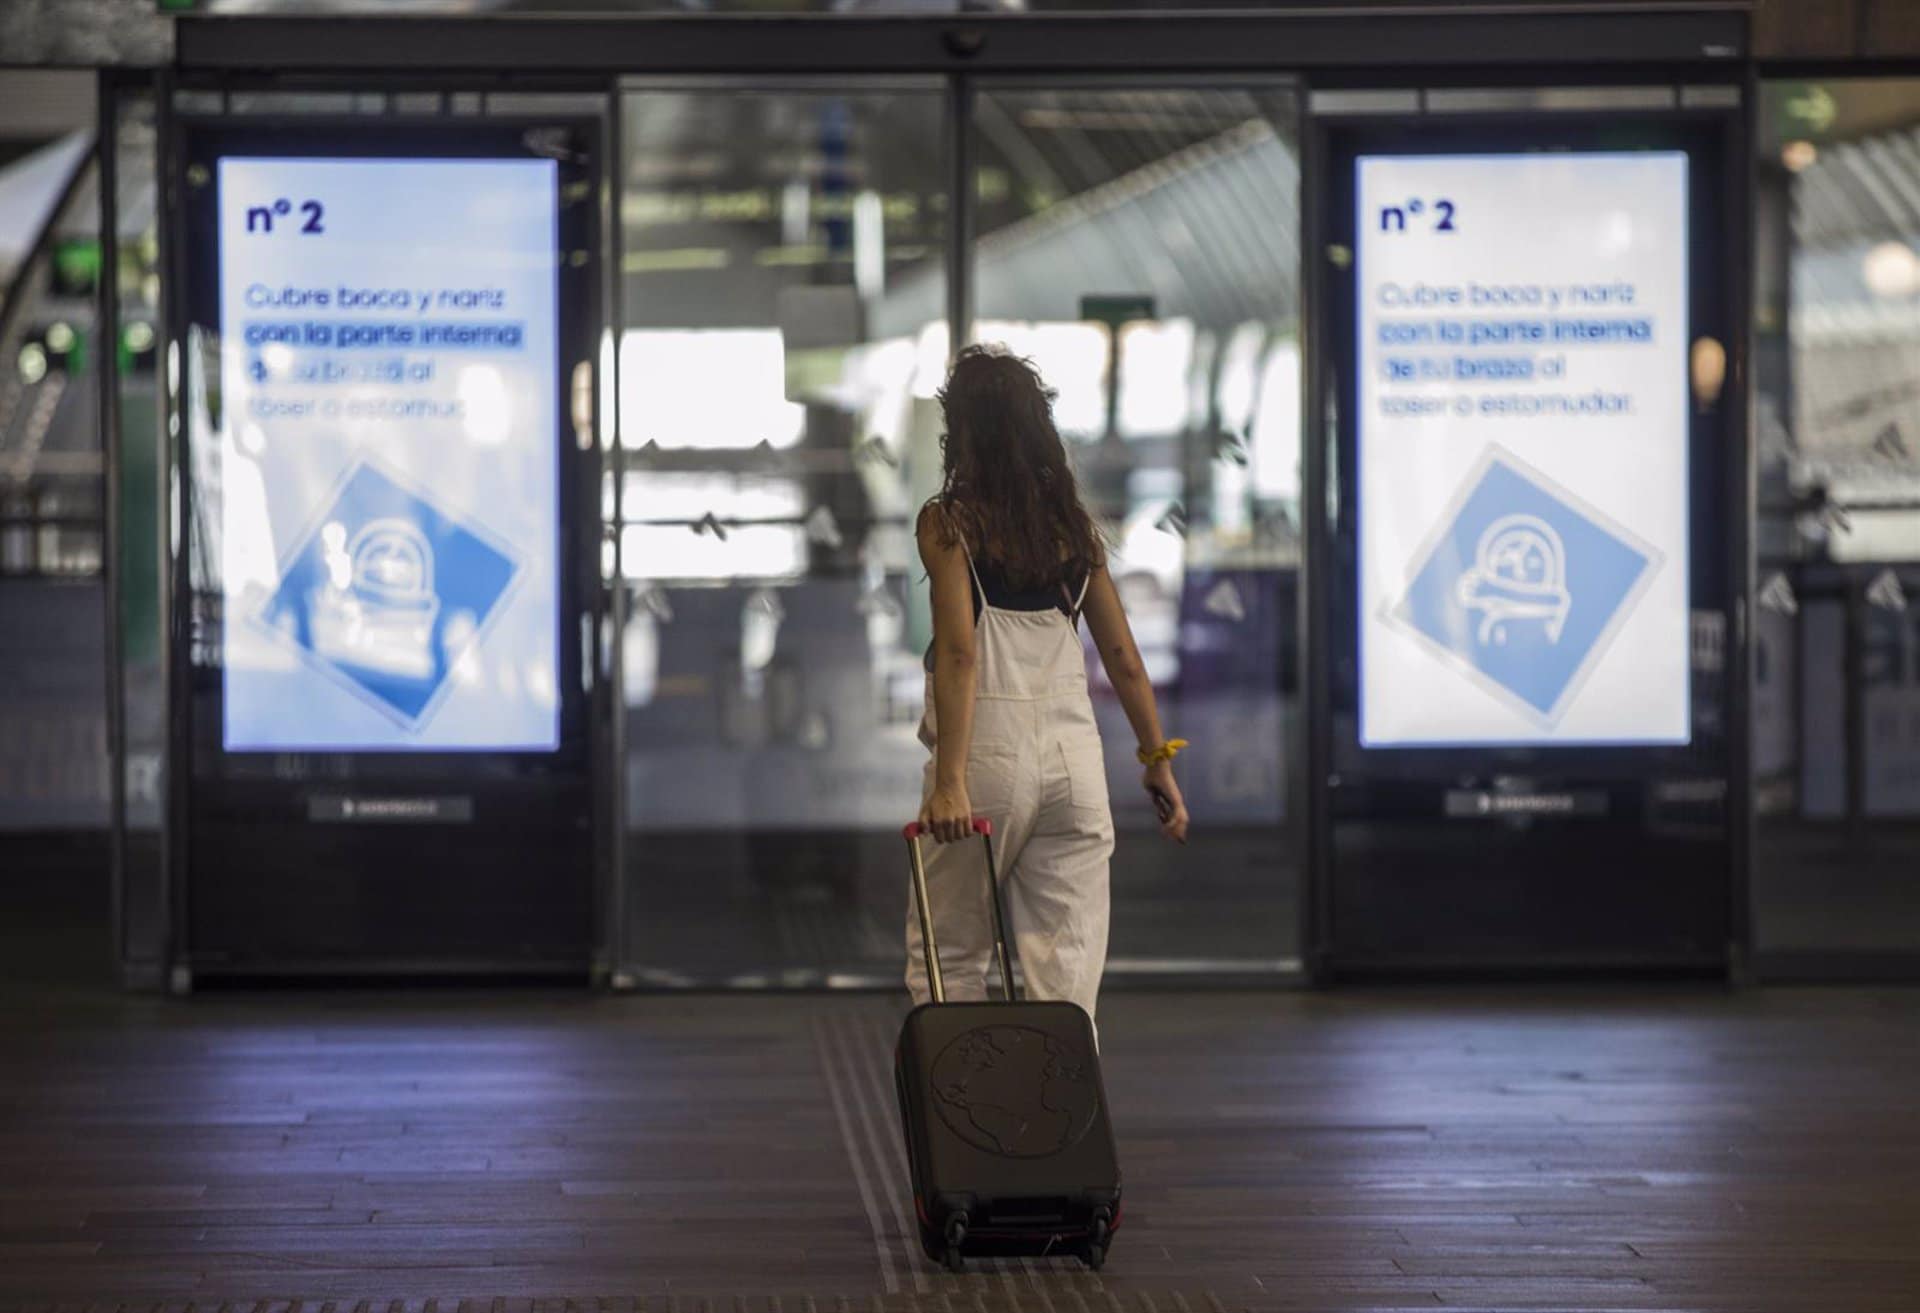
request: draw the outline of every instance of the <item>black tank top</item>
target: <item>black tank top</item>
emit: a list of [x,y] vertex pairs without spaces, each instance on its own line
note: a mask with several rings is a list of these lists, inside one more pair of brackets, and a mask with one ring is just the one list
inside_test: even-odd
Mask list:
[[[983,602],[1001,610],[1025,612],[1041,612],[1051,609],[1057,610],[1077,624],[1076,600],[1082,597],[1084,588],[1090,578],[1090,572],[1074,570],[1072,566],[1063,566],[1061,578],[1055,583],[1035,588],[1017,589],[1008,584],[1003,572],[994,562],[971,558],[973,574],[978,577],[979,589],[972,589],[974,617],[978,621]],[[929,643],[923,658],[924,669],[930,674],[934,670],[933,644]]]
[[976,558],[973,565],[981,587],[974,593],[974,612],[977,619],[981,610],[983,591],[986,603],[1002,610],[1035,612],[1055,609],[1072,618],[1074,601],[1080,594],[1081,575],[1064,568],[1059,580],[1036,588],[1016,589],[1009,584],[997,563]]

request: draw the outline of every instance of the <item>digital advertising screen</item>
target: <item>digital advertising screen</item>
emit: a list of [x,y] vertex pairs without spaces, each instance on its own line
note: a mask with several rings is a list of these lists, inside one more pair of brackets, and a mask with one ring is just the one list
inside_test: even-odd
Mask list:
[[1360,742],[1369,748],[1517,745],[1672,745],[1690,740],[1688,157],[1682,152],[1363,155],[1356,160],[1357,445],[1359,562]]
[[223,605],[223,746],[230,752],[552,751],[559,743],[558,377],[557,172],[552,160],[223,157],[217,161],[219,380],[217,556]]

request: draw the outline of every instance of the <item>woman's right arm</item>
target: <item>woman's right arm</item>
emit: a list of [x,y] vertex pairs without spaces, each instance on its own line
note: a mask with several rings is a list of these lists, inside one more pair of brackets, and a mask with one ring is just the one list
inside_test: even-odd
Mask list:
[[975,634],[971,574],[958,539],[948,534],[942,509],[931,504],[922,510],[916,530],[920,555],[929,577],[931,591],[934,719],[937,728],[934,787],[918,818],[940,842],[953,842],[971,835],[971,805],[966,782],[975,696]]
[[[1088,586],[1083,610],[1103,665],[1142,749],[1153,750],[1165,742],[1158,716],[1156,700],[1116,588],[1105,566],[1095,569]],[[1165,798],[1168,805],[1161,813],[1161,830],[1166,837],[1184,843],[1190,820],[1169,760],[1148,767],[1142,781],[1148,792]]]

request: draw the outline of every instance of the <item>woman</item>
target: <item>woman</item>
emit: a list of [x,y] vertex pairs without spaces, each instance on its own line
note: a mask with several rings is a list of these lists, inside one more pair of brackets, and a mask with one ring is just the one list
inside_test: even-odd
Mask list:
[[[927,854],[927,876],[948,999],[984,999],[992,940],[976,846],[965,843],[974,814],[991,818],[1027,997],[1073,1001],[1092,1016],[1105,963],[1109,916],[1109,860],[1114,842],[1103,756],[1077,626],[1083,614],[1140,746],[1139,754],[1165,837],[1184,843],[1189,819],[1170,764],[1183,743],[1161,733],[1153,693],[1107,566],[1102,537],[1083,505],[1051,411],[1052,395],[1030,364],[998,350],[973,346],[960,354],[939,397],[945,422],[943,488],[921,513],[916,534],[931,584],[933,627],[926,712],[920,736],[930,749],[920,820],[940,843]],[[917,1004],[928,1000],[918,919],[907,917],[907,982]]]

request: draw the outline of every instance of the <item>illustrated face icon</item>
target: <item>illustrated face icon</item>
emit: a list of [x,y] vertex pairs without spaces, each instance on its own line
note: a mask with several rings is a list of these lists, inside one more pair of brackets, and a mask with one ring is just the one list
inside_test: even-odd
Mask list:
[[1519,586],[1537,588],[1553,586],[1559,563],[1553,547],[1541,532],[1531,527],[1517,526],[1506,530],[1485,549],[1485,558],[1489,569],[1496,577]]
[[1501,517],[1488,526],[1478,542],[1474,564],[1461,574],[1456,593],[1461,606],[1481,614],[1476,636],[1481,644],[1505,645],[1511,624],[1517,621],[1539,622],[1549,643],[1559,641],[1572,600],[1566,588],[1565,550],[1559,534],[1539,516],[1518,514]]
[[309,597],[309,624],[314,652],[340,664],[394,678],[422,681],[435,675],[434,624],[439,609],[431,545],[418,527],[407,520],[392,517],[370,520],[349,537],[337,521],[322,529],[322,542],[329,580]]
[[415,527],[400,520],[383,519],[364,526],[349,545],[353,587],[357,592],[388,605],[419,606],[431,599],[433,593],[432,558],[425,539]]

